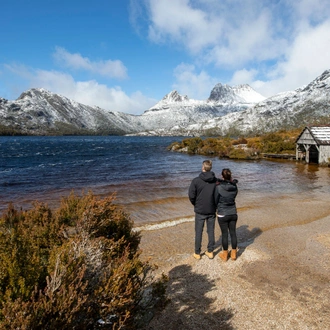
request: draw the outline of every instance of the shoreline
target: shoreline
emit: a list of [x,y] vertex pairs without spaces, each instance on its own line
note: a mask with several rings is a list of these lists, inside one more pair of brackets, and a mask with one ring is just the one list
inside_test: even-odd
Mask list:
[[[157,312],[146,329],[187,329],[191,330],[204,328],[213,329],[322,329],[330,328],[330,287],[330,207],[327,196],[309,197],[297,195],[275,196],[271,199],[262,196],[252,204],[239,206],[237,231],[239,252],[237,261],[222,262],[217,255],[221,249],[220,230],[216,222],[216,236],[215,259],[209,260],[204,254],[199,262],[192,257],[194,240],[194,227],[192,222],[179,224],[175,226],[142,232],[141,244],[142,258],[159,265],[153,276],[158,276],[163,273],[169,276],[167,291],[170,302],[163,311]],[[202,251],[206,250],[207,238],[204,228]]]

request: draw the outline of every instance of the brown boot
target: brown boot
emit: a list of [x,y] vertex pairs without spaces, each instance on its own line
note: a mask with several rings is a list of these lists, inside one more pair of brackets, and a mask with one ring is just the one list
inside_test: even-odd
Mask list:
[[237,258],[237,247],[236,249],[232,249],[230,255],[230,256],[232,260],[236,260]]
[[201,259],[201,255],[199,254],[194,253],[193,256],[195,259],[200,260]]
[[228,259],[228,250],[223,250],[219,253],[219,257],[224,261],[227,261]]
[[205,255],[210,259],[213,259],[214,257],[214,256],[213,252],[211,252],[205,251]]

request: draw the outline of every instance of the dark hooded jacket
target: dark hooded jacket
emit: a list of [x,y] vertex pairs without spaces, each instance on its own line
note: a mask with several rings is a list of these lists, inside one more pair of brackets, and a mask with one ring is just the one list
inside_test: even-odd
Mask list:
[[231,181],[223,180],[219,180],[215,189],[214,197],[215,203],[217,206],[217,211],[218,215],[232,215],[237,213],[236,204],[235,200],[238,192],[237,185],[236,185],[238,181],[236,180]]
[[216,184],[216,178],[214,172],[210,171],[206,172],[201,172],[198,177],[193,179],[189,188],[188,194],[190,202],[194,205],[194,209],[195,213],[206,215],[211,214],[215,214],[216,209],[216,205],[214,199],[214,191]]

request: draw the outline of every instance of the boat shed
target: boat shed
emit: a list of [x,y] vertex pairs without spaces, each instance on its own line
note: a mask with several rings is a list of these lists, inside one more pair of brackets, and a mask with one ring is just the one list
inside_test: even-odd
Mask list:
[[296,141],[296,159],[304,160],[308,163],[316,163],[321,165],[325,165],[330,164],[330,127],[305,127],[299,136]]

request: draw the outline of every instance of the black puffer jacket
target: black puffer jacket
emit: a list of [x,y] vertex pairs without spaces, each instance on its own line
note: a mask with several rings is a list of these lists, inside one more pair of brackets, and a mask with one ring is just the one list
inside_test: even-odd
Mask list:
[[238,192],[237,185],[236,185],[238,181],[236,180],[231,181],[223,180],[219,180],[216,187],[214,195],[215,204],[217,205],[217,211],[218,215],[232,215],[237,213],[236,204],[235,200]]
[[199,176],[193,179],[189,188],[188,194],[190,202],[194,205],[194,209],[195,213],[207,215],[210,214],[214,214],[216,210],[216,205],[214,201],[214,193],[216,182],[216,178],[214,172],[210,171],[206,172],[201,172]]

